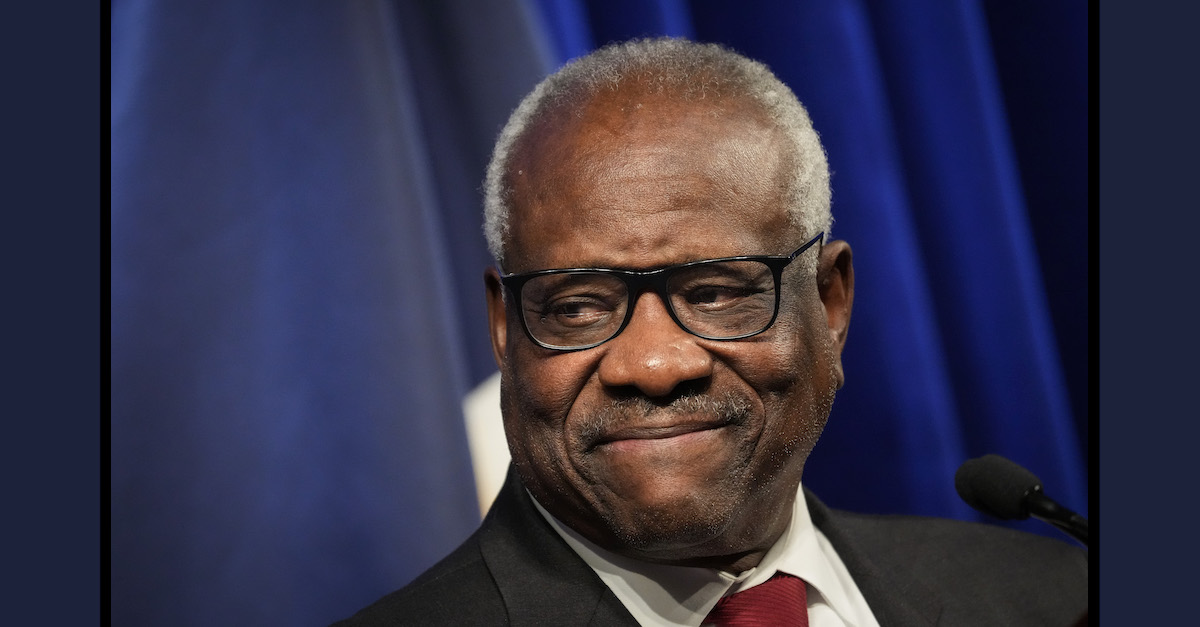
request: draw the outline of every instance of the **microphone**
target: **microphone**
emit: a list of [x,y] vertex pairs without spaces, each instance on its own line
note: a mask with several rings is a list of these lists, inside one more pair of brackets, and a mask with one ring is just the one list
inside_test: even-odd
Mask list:
[[1086,547],[1088,543],[1088,520],[1043,494],[1041,481],[1029,471],[1012,461],[995,454],[989,454],[978,458],[968,460],[960,466],[955,476],[955,487],[960,497],[973,508],[988,515],[1005,520],[1021,520],[1032,517],[1052,525],[1079,541]]

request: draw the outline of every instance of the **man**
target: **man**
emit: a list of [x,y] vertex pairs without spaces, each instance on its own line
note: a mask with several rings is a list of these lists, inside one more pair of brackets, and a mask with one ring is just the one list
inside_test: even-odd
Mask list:
[[871,517],[831,511],[799,487],[804,465],[824,426],[843,376],[841,361],[855,289],[848,243],[830,239],[830,189],[825,155],[803,106],[764,66],[715,46],[664,39],[613,45],[576,61],[541,83],[518,107],[498,140],[487,177],[486,233],[499,268],[485,276],[493,351],[501,372],[504,425],[513,461],[507,483],[478,531],[451,555],[406,587],[356,614],[347,625],[422,624],[676,625],[723,624],[744,605],[751,611],[784,611],[757,624],[888,625],[1071,624],[1087,611],[1086,556],[1067,544],[981,525],[905,517]]

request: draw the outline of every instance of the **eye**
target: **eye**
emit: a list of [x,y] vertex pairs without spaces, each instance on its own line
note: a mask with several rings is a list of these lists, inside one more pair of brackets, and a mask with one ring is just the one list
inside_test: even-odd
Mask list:
[[556,300],[545,305],[541,309],[539,316],[544,322],[566,326],[584,326],[595,323],[606,318],[613,311],[613,307],[600,299],[583,297],[570,297]]
[[680,306],[695,313],[722,315],[740,313],[747,307],[759,308],[761,303],[769,301],[773,304],[774,292],[774,282],[769,267],[759,262],[748,260],[732,260],[700,264],[682,269],[671,280],[668,287],[678,311]]
[[717,306],[728,305],[757,293],[743,285],[730,285],[710,284],[692,287],[688,290],[685,296],[687,303],[694,306]]
[[527,309],[526,319],[536,319],[539,325],[546,327],[581,328],[601,323],[612,318],[612,313],[625,306],[626,293],[622,282],[614,277],[598,273],[561,273],[538,277],[526,284],[523,292]]

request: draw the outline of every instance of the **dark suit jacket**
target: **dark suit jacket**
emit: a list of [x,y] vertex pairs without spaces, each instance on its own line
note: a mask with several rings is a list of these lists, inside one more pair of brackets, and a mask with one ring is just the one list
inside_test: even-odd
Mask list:
[[[832,543],[882,626],[903,625],[1038,625],[1073,625],[1088,611],[1087,553],[1067,543],[987,525],[921,517],[858,515],[829,509],[806,492],[813,521]],[[456,550],[404,588],[390,594],[337,625],[345,627],[391,625],[638,625],[630,614],[588,565],[570,549],[536,510],[516,474],[510,469],[506,484],[478,530]]]

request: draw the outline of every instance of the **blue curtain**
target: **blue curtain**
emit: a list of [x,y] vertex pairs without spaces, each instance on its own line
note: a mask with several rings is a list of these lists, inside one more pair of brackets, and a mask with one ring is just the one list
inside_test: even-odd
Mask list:
[[111,7],[111,619],[118,625],[323,625],[409,581],[471,533],[478,521],[460,403],[464,394],[494,370],[484,324],[482,270],[489,263],[479,225],[479,188],[491,143],[511,108],[547,71],[607,41],[663,33],[725,43],[770,65],[809,108],[830,154],[837,236],[854,246],[858,293],[845,360],[847,381],[804,481],[835,507],[977,519],[953,493],[953,472],[964,459],[990,452],[1007,455],[1040,475],[1049,494],[1078,510],[1087,510],[1086,429],[1088,411],[1087,4],[1080,2],[813,1],[791,2],[512,0],[179,2],[124,0]]

